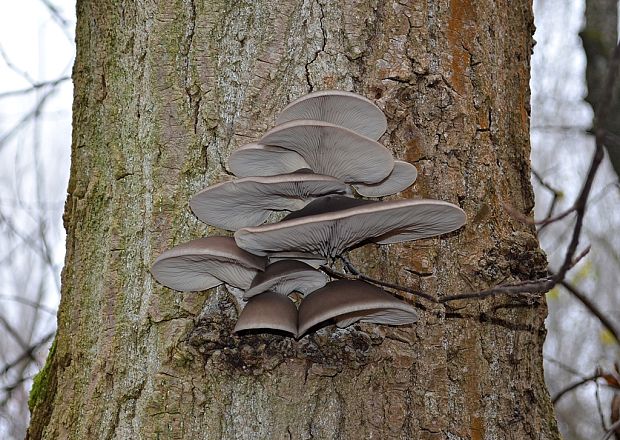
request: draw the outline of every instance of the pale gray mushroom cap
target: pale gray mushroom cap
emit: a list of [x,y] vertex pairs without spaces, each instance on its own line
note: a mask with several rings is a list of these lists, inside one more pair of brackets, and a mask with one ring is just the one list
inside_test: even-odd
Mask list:
[[268,257],[270,263],[274,263],[280,261],[289,261],[294,260],[301,261],[316,269],[323,265],[327,264],[327,259],[320,255],[305,252],[289,251],[279,252],[269,254]]
[[327,282],[326,275],[303,262],[294,260],[283,260],[268,265],[263,272],[259,272],[254,279],[250,287],[246,292],[244,297],[248,298],[266,291],[270,291],[284,295],[287,295],[295,291],[305,295],[324,286]]
[[381,182],[374,184],[357,184],[353,185],[357,193],[366,197],[382,197],[395,194],[406,189],[414,183],[417,177],[417,170],[415,166],[405,161],[395,160],[393,170],[389,176]]
[[[358,200],[340,196],[326,196],[311,203],[301,210],[290,214],[282,222],[240,229],[234,234],[239,247],[257,255],[265,255],[270,253],[292,251],[313,253],[328,257],[335,257],[352,248],[366,241],[381,243],[392,243],[427,238],[453,231],[465,224],[466,218],[465,214],[459,207],[446,202],[435,200],[414,200],[378,201]],[[345,208],[321,213],[321,205],[336,205],[340,203],[344,204]],[[346,203],[359,205],[346,208]]]
[[384,146],[369,138],[358,134],[346,128],[325,122],[309,120],[295,120],[275,127],[266,133],[260,141],[261,144],[277,146],[297,152],[305,161],[311,170],[319,174],[333,176],[347,183],[353,182],[370,184],[380,182],[391,173],[394,166],[394,161],[391,153]]
[[335,90],[325,90],[308,94],[294,101],[284,108],[276,120],[276,124],[282,124],[290,121],[303,119],[322,121],[342,126],[374,140],[379,139],[387,129],[387,122],[383,113],[373,102],[362,96],[354,93]]
[[298,312],[296,306],[287,296],[272,292],[265,292],[251,298],[245,306],[240,315],[233,331],[236,332],[247,330],[270,329],[284,331],[296,336],[297,328]]
[[209,289],[223,283],[247,290],[258,271],[264,270],[266,263],[266,259],[247,252],[239,248],[232,237],[208,237],[194,240],[174,247],[163,252],[152,265],[151,272],[158,282],[170,288],[181,291],[196,291]]
[[301,336],[308,330],[314,326],[329,319],[334,319],[341,328],[358,321],[371,322],[380,324],[399,325],[411,324],[418,320],[418,314],[413,306],[390,295],[378,287],[362,281],[352,280],[337,280],[329,283],[322,288],[311,293],[304,298],[299,308],[299,323],[297,337]]
[[229,167],[233,174],[239,177],[258,176],[270,176],[294,172],[299,169],[310,168],[306,162],[298,153],[281,147],[264,145],[254,143],[243,145],[243,146],[232,152],[228,160]]
[[346,193],[348,189],[347,185],[333,177],[309,173],[293,173],[284,175],[257,177],[249,177],[225,182],[208,187],[196,194],[190,201],[190,206],[195,215],[202,221],[210,225],[229,230],[235,230],[249,226],[256,226],[265,222],[274,211],[292,211],[299,210],[315,198],[330,194]]

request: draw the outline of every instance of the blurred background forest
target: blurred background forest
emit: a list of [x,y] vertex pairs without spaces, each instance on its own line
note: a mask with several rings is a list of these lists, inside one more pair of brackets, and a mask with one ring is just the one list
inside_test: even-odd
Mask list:
[[[0,13],[0,439],[23,439],[29,418],[28,395],[35,373],[43,367],[55,331],[65,239],[62,216],[70,165],[72,87],[70,77],[74,54],[75,4],[70,0],[27,0],[3,3]],[[618,38],[618,0],[576,0],[535,0],[536,42],[532,63],[531,97],[532,180],[536,194],[536,217],[541,243],[548,255],[551,272],[561,267],[575,222],[574,212],[555,221],[549,221],[573,207],[588,173],[595,143],[592,133],[594,110],[607,90],[603,87],[609,58]],[[615,293],[620,281],[620,188],[616,172],[606,156],[590,190],[579,251],[591,246],[589,253],[569,272],[565,280],[547,294],[550,313],[547,323],[548,335],[544,350],[546,378],[565,440],[612,437],[620,408],[618,319],[620,315],[620,297]],[[609,110],[608,145],[620,152],[620,106]]]

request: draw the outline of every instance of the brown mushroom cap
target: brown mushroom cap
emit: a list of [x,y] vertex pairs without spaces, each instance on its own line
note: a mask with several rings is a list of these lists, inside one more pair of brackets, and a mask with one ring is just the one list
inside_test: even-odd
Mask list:
[[297,326],[298,312],[296,306],[287,296],[272,292],[265,292],[250,298],[240,315],[233,331],[238,332],[245,330],[264,329],[272,329],[287,332],[296,335],[297,331]]
[[298,153],[281,147],[264,145],[253,143],[243,146],[232,152],[228,160],[228,164],[231,171],[238,177],[259,176],[269,176],[290,173],[302,168],[310,168],[306,162]]
[[349,190],[347,185],[335,178],[311,173],[292,173],[283,175],[259,177],[249,177],[225,182],[208,187],[196,194],[190,201],[190,208],[200,220],[210,225],[229,230],[236,230],[243,227],[260,225],[268,219],[270,214],[275,211],[292,211],[300,209],[313,199],[328,194],[345,193]]
[[296,291],[305,295],[325,285],[327,281],[326,275],[307,264],[300,261],[292,260],[282,260],[268,265],[263,272],[258,272],[250,287],[246,292],[244,297],[248,298],[266,291],[270,291],[284,295]]
[[387,122],[383,112],[372,102],[363,96],[350,92],[334,90],[325,90],[308,94],[292,102],[283,109],[275,123],[279,125],[294,120],[306,119],[322,121],[342,126],[374,140],[378,140],[386,130]]
[[340,126],[319,121],[307,120],[295,120],[275,127],[269,131],[261,138],[260,143],[266,145],[278,146],[294,151],[300,155],[314,172],[321,174],[335,177],[347,183],[353,182],[370,184],[379,182],[387,177],[391,173],[394,166],[394,161],[389,150],[373,140]]
[[357,193],[366,197],[382,197],[395,194],[406,189],[414,183],[417,177],[417,170],[414,165],[404,161],[395,160],[393,170],[387,178],[380,182],[375,184],[355,184],[353,185]]
[[[465,213],[457,206],[443,201],[422,199],[418,200],[376,201],[356,201],[364,204],[335,211],[295,217],[298,213],[293,213],[281,222],[254,227],[242,228],[235,233],[235,239],[240,247],[257,255],[265,255],[271,253],[293,251],[317,254],[327,257],[335,257],[365,241],[371,241],[379,243],[394,243],[431,237],[453,231],[461,227],[466,221]],[[350,203],[351,198],[340,196],[326,196],[307,205],[302,211],[311,212],[320,210],[315,208],[322,204],[343,202]]]
[[224,283],[243,289],[247,289],[258,271],[264,270],[267,259],[258,257],[239,248],[232,237],[208,237],[194,240],[174,247],[163,252],[152,265],[151,272],[156,280],[163,285],[176,290],[185,291],[192,291],[205,290]]
[[343,327],[358,321],[372,322],[381,324],[398,325],[409,324],[418,321],[418,314],[413,306],[395,298],[379,288],[366,282],[354,280],[341,280],[328,283],[323,287],[311,293],[304,298],[299,308],[299,321],[297,337],[301,336],[312,327],[320,323],[333,318]]

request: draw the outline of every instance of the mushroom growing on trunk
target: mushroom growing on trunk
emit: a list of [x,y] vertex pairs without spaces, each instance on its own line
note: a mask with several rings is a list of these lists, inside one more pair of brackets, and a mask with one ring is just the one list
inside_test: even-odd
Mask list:
[[231,171],[238,177],[259,176],[270,176],[295,172],[300,169],[309,168],[308,164],[298,153],[281,147],[264,145],[256,143],[250,143],[242,146],[232,152],[228,160],[228,165]]
[[275,127],[266,133],[260,140],[260,144],[282,147],[298,153],[315,173],[333,176],[347,183],[360,183],[371,184],[380,182],[392,172],[394,165],[392,154],[384,146],[369,138],[343,127],[325,122],[310,120],[295,120]]
[[269,290],[283,295],[287,295],[292,292],[295,291],[305,295],[324,286],[327,282],[327,276],[304,262],[293,260],[282,260],[268,265],[263,272],[258,272],[250,287],[245,293],[245,299]]
[[297,336],[299,337],[314,326],[329,319],[333,319],[339,327],[346,327],[358,321],[394,325],[404,325],[413,323],[418,320],[418,314],[413,306],[394,297],[378,287],[363,281],[353,280],[338,280],[330,283],[306,296],[299,306],[299,322]]
[[[333,258],[367,241],[383,244],[401,242],[426,238],[454,231],[462,226],[466,221],[465,213],[458,207],[450,203],[436,200],[412,200],[378,201],[358,200],[340,196],[326,196],[309,204],[303,209],[288,216],[281,222],[239,229],[234,235],[239,247],[257,255],[290,251],[301,251]],[[325,206],[333,206],[343,204],[343,209],[326,210]]]
[[267,260],[245,251],[239,248],[232,237],[208,237],[194,240],[174,247],[163,252],[152,265],[151,272],[158,282],[173,289],[181,291],[192,291],[205,290],[225,283],[243,289],[247,289],[258,272],[264,270]]
[[362,96],[354,93],[335,90],[325,90],[307,94],[287,105],[278,116],[275,124],[279,125],[294,120],[318,120],[345,127],[362,135],[375,140],[379,139],[387,129],[387,121],[383,113],[373,102]]
[[294,211],[300,209],[316,198],[329,194],[345,194],[349,189],[347,185],[333,177],[310,173],[292,173],[283,175],[260,177],[248,177],[220,183],[206,188],[193,196],[190,202],[190,206],[195,215],[202,221],[207,224],[228,230],[235,230],[249,226],[256,226],[265,222],[273,211]]
[[251,298],[245,306],[240,315],[233,331],[238,332],[246,330],[257,330],[262,329],[277,330],[286,332],[296,336],[298,324],[298,311],[294,303],[287,296],[272,292],[265,292]]
[[414,165],[404,161],[395,160],[393,169],[389,176],[380,182],[373,184],[355,184],[353,185],[357,193],[366,197],[382,197],[395,194],[406,189],[414,183],[417,177],[417,170]]

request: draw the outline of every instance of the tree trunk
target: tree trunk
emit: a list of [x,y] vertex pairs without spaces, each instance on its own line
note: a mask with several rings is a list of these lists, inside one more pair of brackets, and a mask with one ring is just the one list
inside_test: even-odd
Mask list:
[[[586,80],[588,91],[586,100],[596,112],[604,93],[609,93],[606,89],[606,80],[609,68],[609,61],[618,41],[618,0],[587,0],[585,12],[585,27],[580,33],[586,57]],[[608,113],[610,115],[616,115],[616,117],[608,117],[603,128],[607,131],[606,144],[606,149],[612,165],[616,173],[620,176],[620,116],[620,99],[614,99]],[[620,86],[616,83],[613,93],[617,96]]]
[[223,289],[181,295],[156,283],[148,271],[155,257],[168,247],[203,235],[223,233],[201,224],[186,207],[190,196],[206,185],[223,180],[228,153],[242,144],[257,140],[287,103],[308,91],[329,88],[355,91],[375,101],[385,111],[390,126],[381,141],[399,158],[415,163],[421,175],[405,196],[435,198],[456,203],[469,213],[466,228],[438,239],[379,247],[370,244],[349,255],[368,275],[423,290],[437,296],[474,290],[544,274],[546,263],[533,229],[508,215],[506,204],[527,215],[533,208],[529,160],[529,68],[533,27],[530,0],[454,0],[385,2],[380,0],[298,1],[122,2],[85,0],[78,3],[72,171],[65,216],[68,241],[56,346],[32,393],[33,415],[29,438],[382,439],[441,439],[558,439],[554,415],[543,380],[541,355],[546,307],[543,300],[533,305],[505,298],[458,302],[449,309],[404,296],[423,307],[419,323],[404,328],[361,324],[340,331],[331,326],[298,341],[275,335],[231,336],[237,311]]

